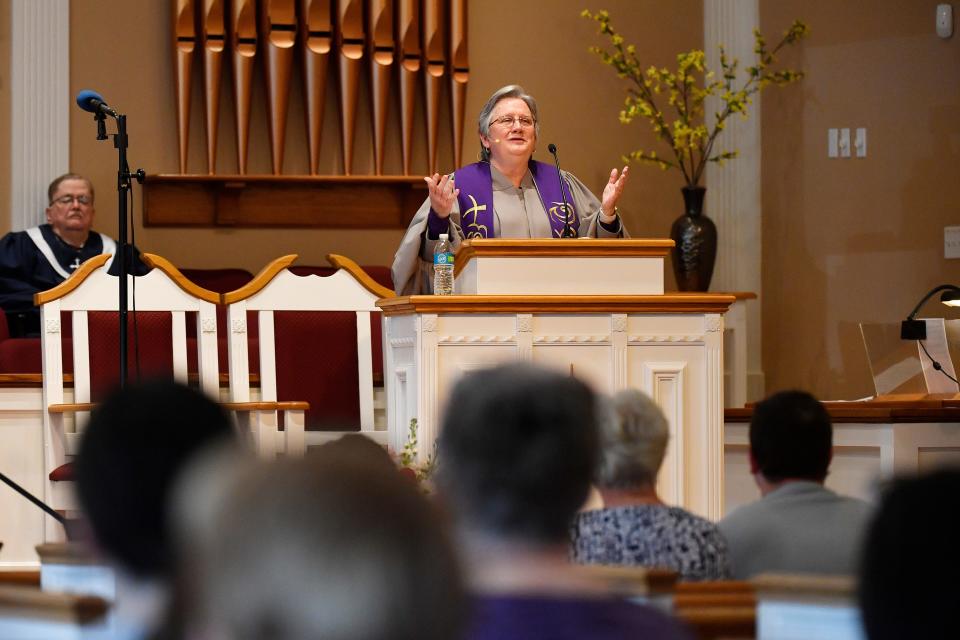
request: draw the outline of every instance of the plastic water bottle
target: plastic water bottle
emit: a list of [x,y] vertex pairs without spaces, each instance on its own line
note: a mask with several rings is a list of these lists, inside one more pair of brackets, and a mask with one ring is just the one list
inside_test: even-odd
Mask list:
[[448,234],[440,234],[439,240],[436,244],[434,251],[434,278],[433,283],[434,295],[452,295],[454,282],[454,257],[450,243],[448,239]]

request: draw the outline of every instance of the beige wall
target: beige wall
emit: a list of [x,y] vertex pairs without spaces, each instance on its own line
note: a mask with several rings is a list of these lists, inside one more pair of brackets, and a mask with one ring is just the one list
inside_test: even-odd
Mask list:
[[[837,2],[830,0],[767,0],[761,3],[762,28],[769,34],[799,16],[811,26],[811,37],[783,59],[809,73],[800,90],[769,91],[763,102],[763,308],[764,362],[768,390],[802,386],[828,398],[857,398],[873,393],[858,327],[860,320],[897,321],[906,315],[927,290],[938,284],[960,282],[960,261],[943,259],[943,226],[960,223],[960,37],[942,41],[934,32],[935,0]],[[827,159],[827,129],[831,127],[868,128],[868,158]],[[933,301],[928,308],[930,315],[940,315],[946,308]]]
[[11,86],[11,6],[9,0],[0,0],[0,233],[5,233],[10,230],[11,224],[11,151],[11,96],[10,92]]
[[[585,4],[579,0],[545,0],[525,2],[493,0],[471,3],[469,35],[471,66],[467,111],[471,123],[491,92],[509,82],[521,83],[540,101],[542,126],[539,158],[547,160],[546,142],[558,144],[564,165],[599,193],[620,156],[638,144],[651,144],[650,134],[638,125],[626,127],[616,120],[624,96],[622,83],[585,49],[596,42],[594,23],[578,17]],[[149,173],[176,173],[177,151],[169,28],[168,3],[149,0],[74,0],[71,6],[71,91],[94,87],[129,116],[130,166],[143,168]],[[334,251],[368,264],[390,264],[402,230],[354,232],[342,230],[212,229],[144,228],[137,222],[136,241],[141,248],[164,255],[180,266],[204,267],[230,265],[256,270],[273,258],[292,251],[301,254],[301,263],[322,263],[324,254]],[[641,54],[653,64],[670,64],[678,49],[702,46],[702,8],[700,0],[663,3],[652,0],[620,0],[603,3],[632,42],[642,43]],[[663,236],[681,209],[677,177],[652,168],[639,167],[620,206],[634,235]],[[71,120],[71,162],[74,170],[92,176],[98,188],[98,227],[108,232],[116,231],[116,198],[112,191],[116,173],[116,154],[109,142],[96,142],[94,126],[88,114],[75,110]],[[285,173],[305,173],[306,164],[299,88],[292,89]],[[250,171],[267,172],[270,166],[261,86],[257,87],[254,101]],[[232,110],[228,106],[225,84],[218,170],[225,173],[235,172]],[[205,171],[198,86],[195,82],[190,172]],[[325,129],[323,166],[331,173],[339,168],[336,120],[328,108]],[[359,116],[358,146],[369,148],[370,133],[365,109]],[[466,129],[465,161],[477,153],[473,124]],[[440,150],[444,170],[453,169],[449,140]],[[358,153],[355,172],[369,165],[369,150]],[[388,155],[387,169],[398,172],[398,152]],[[424,171],[425,144],[416,149],[419,171]],[[390,135],[397,136],[397,114],[392,115]],[[122,28],[115,29],[119,15]]]
[[[764,364],[769,390],[801,386],[829,398],[861,397],[872,392],[856,322],[862,319],[897,321],[934,284],[960,281],[960,263],[942,258],[942,226],[960,222],[960,182],[957,178],[960,124],[960,36],[944,41],[934,35],[934,0],[899,1],[761,0],[761,28],[772,36],[797,16],[811,24],[811,37],[783,58],[809,74],[800,86],[767,92],[763,99],[763,272]],[[624,127],[615,119],[623,97],[622,84],[584,49],[597,41],[593,24],[577,16],[586,3],[576,0],[512,2],[497,0],[470,7],[471,78],[467,110],[471,120],[489,93],[507,82],[521,82],[541,101],[543,146],[557,142],[565,165],[597,191],[620,154],[636,146],[651,146],[651,136],[639,125]],[[153,173],[177,171],[167,3],[75,0],[72,5],[71,90],[94,87],[130,116],[131,164]],[[144,229],[138,222],[136,243],[183,266],[235,265],[254,270],[281,253],[299,252],[303,263],[317,263],[330,250],[346,254],[364,263],[389,263],[401,231]],[[641,56],[655,65],[670,64],[676,51],[702,45],[702,2],[617,1],[604,2],[629,40],[641,44]],[[677,175],[637,166],[621,207],[634,236],[664,236],[680,210]],[[72,169],[92,175],[99,189],[99,228],[116,231],[114,187],[116,155],[109,142],[96,143],[89,115],[74,111],[71,122]],[[870,152],[867,159],[827,160],[826,128],[867,126]],[[305,166],[299,90],[293,88],[286,173],[303,172]],[[265,172],[269,162],[260,90],[255,98],[251,168]],[[219,171],[233,171],[232,114],[224,100]],[[190,171],[204,169],[199,103],[195,97]],[[328,109],[323,167],[337,171],[336,121]],[[8,41],[8,3],[0,1],[0,43]],[[358,145],[370,146],[366,111],[361,112]],[[7,83],[0,83],[0,115],[8,111]],[[0,126],[0,144],[9,149],[9,125]],[[357,170],[369,165],[369,151],[358,154]],[[0,162],[0,181],[9,179],[6,155]],[[470,126],[467,133],[467,160],[475,148]],[[9,59],[9,44],[0,48],[0,63]],[[396,151],[388,156],[388,170],[397,166]],[[452,166],[448,142],[441,155]],[[415,151],[422,172],[423,144]],[[395,113],[389,134],[397,135]]]

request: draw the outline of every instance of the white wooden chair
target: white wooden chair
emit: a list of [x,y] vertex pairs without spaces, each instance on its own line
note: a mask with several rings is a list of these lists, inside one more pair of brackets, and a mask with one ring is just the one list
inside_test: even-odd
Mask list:
[[[107,254],[88,260],[67,280],[52,289],[34,295],[41,312],[42,390],[44,438],[44,500],[55,509],[64,511],[76,509],[72,481],[57,478],[70,475],[61,472],[78,448],[80,429],[94,406],[91,395],[92,383],[99,372],[91,370],[90,312],[117,312],[120,279],[107,273]],[[154,269],[147,274],[136,278],[129,276],[128,296],[135,299],[136,312],[166,312],[170,314],[173,378],[186,383],[188,379],[188,340],[185,317],[188,312],[197,314],[196,350],[200,389],[216,400],[219,392],[215,303],[219,301],[219,294],[194,286],[167,260],[151,254],[142,254],[143,261]],[[68,376],[64,375],[63,358],[67,341],[72,342],[73,363],[72,390]],[[62,534],[51,518],[46,518],[43,537],[47,540],[59,540]],[[68,315],[73,337],[65,337],[61,314]],[[129,349],[134,350],[134,335],[130,332]]]
[[[296,260],[297,255],[287,255],[268,264],[247,286],[223,295],[223,303],[228,306],[230,402],[226,406],[237,411],[239,425],[250,430],[255,446],[261,455],[270,458],[280,453],[302,455],[308,445],[321,443],[341,436],[351,427],[385,445],[389,442],[387,432],[375,430],[370,313],[380,313],[374,302],[381,298],[394,296],[394,292],[375,282],[354,262],[341,256],[331,255],[326,258],[339,270],[332,275],[324,277],[315,275],[299,276],[286,269]],[[290,400],[278,402],[277,317],[278,312],[308,312],[319,317],[325,312],[354,312],[356,317],[359,425],[343,424],[343,431],[305,431],[305,412],[311,408],[306,402]],[[251,384],[251,344],[257,345],[259,362],[259,401],[255,399]],[[306,370],[295,372],[300,379],[316,380],[326,363],[318,360]],[[248,330],[248,312],[255,312],[259,329],[259,341],[251,340]],[[304,342],[323,343],[325,336],[320,331],[304,336]],[[279,430],[279,414],[282,410],[284,431]],[[331,345],[328,341],[327,346],[342,348],[343,344]],[[313,407],[314,411],[322,411],[324,407]]]

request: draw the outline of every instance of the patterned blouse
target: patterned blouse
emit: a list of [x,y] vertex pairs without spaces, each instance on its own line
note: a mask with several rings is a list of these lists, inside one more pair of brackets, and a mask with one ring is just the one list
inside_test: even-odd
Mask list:
[[719,580],[731,578],[726,543],[716,524],[677,507],[652,504],[644,504],[585,511],[578,515],[572,527],[572,559],[577,563],[664,567],[678,571],[682,580]]

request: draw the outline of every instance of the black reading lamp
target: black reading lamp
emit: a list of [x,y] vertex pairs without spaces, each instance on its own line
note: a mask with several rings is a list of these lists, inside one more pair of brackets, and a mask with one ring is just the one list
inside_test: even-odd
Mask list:
[[940,372],[949,379],[956,383],[955,379],[942,369],[942,365],[930,355],[923,341],[927,339],[926,328],[926,322],[914,318],[924,304],[938,292],[942,292],[940,299],[943,304],[955,307],[960,306],[960,287],[945,284],[937,286],[926,294],[901,324],[901,340],[916,340],[926,356],[930,359],[933,369]]
[[936,294],[942,292],[940,300],[944,305],[956,307],[960,306],[960,287],[953,285],[946,284],[938,286],[931,290],[925,295],[901,324],[901,339],[906,340],[926,340],[926,323],[922,320],[914,319],[924,304]]

